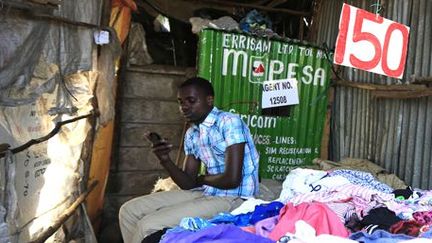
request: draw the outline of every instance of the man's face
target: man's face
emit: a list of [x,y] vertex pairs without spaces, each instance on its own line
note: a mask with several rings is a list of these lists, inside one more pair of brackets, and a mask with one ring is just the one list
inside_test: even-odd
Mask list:
[[178,90],[177,98],[179,105],[180,111],[187,121],[197,124],[201,123],[207,117],[208,113],[212,110],[213,106],[213,96],[206,96],[203,91],[193,86],[187,86],[182,88]]

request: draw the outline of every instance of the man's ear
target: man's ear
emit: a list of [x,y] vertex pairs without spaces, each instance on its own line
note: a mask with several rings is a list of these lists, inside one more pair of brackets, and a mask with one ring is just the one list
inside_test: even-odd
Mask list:
[[214,101],[214,97],[212,96],[207,96],[207,103],[209,106],[213,106]]

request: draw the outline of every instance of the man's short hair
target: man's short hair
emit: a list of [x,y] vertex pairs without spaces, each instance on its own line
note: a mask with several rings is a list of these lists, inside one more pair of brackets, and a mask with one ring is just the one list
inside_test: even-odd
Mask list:
[[214,96],[214,91],[213,87],[209,81],[203,78],[198,77],[194,77],[186,80],[179,86],[179,89],[189,86],[193,86],[203,91],[206,96]]

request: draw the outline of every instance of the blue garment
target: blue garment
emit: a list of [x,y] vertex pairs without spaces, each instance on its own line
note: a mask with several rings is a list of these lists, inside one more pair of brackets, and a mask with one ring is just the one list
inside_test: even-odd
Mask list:
[[233,215],[229,213],[220,213],[208,220],[197,217],[186,217],[181,220],[179,226],[169,230],[166,232],[171,231],[180,232],[186,230],[195,231],[219,224],[233,224],[237,226],[246,226],[255,224],[255,223],[264,219],[278,215],[281,209],[284,205],[283,203],[276,201],[266,204],[257,205],[254,211],[249,213],[241,214],[237,215]]
[[338,176],[336,175],[342,176],[349,180],[352,184],[360,185],[371,189],[386,193],[391,193],[394,191],[393,190],[390,186],[375,179],[373,175],[369,173],[360,171],[352,170],[342,169],[340,170],[336,170],[329,173],[329,176]]
[[217,215],[213,218],[208,221],[211,223],[218,224],[227,223],[231,223],[237,226],[243,226],[252,225],[264,219],[278,215],[280,211],[284,206],[284,204],[277,201],[276,201],[266,204],[257,205],[254,211],[249,213],[241,214],[237,215],[233,215],[229,213],[221,213]]
[[423,233],[420,233],[419,237],[424,238],[432,239],[432,227],[430,227],[429,230]]
[[188,129],[185,136],[184,150],[186,155],[191,155],[200,160],[205,164],[209,175],[220,174],[225,171],[225,154],[226,148],[234,144],[245,143],[245,149],[242,173],[243,178],[239,187],[227,190],[219,189],[204,184],[204,194],[214,196],[236,196],[248,198],[258,194],[259,185],[258,176],[259,157],[249,130],[246,124],[241,120],[240,116],[232,113],[221,111],[214,107],[203,122],[198,126],[195,124]]
[[404,240],[409,240],[415,238],[410,236],[402,234],[393,234],[383,230],[377,230],[370,234],[360,231],[353,234],[349,237],[352,240],[365,243],[392,243]]
[[211,227],[195,232],[186,231],[180,232],[170,232],[165,234],[162,238],[160,242],[163,243],[211,243],[251,243],[249,242],[258,243],[275,243],[273,240],[244,231],[237,227],[233,225],[226,224],[222,224]]
[[239,24],[240,25],[240,29],[245,32],[251,32],[253,28],[268,29],[266,28],[271,29],[272,27],[272,22],[268,16],[263,15],[256,10],[250,10],[252,11],[248,12],[246,16],[242,19],[241,20]]
[[181,220],[179,226],[186,230],[195,231],[201,229],[208,228],[206,227],[215,226],[207,220],[197,217],[186,217]]
[[250,224],[250,220],[252,215],[252,213],[241,214],[237,215],[233,215],[229,213],[221,213],[209,220],[210,223],[217,224],[233,224],[237,226],[246,226]]
[[229,213],[220,213],[216,215],[216,216],[209,220],[196,217],[186,217],[181,220],[179,226],[167,230],[166,233],[177,233],[185,231],[193,232],[220,224],[232,224],[238,226],[245,226],[249,225],[250,220],[252,213],[237,215],[233,215]]
[[254,224],[263,219],[264,219],[278,215],[279,215],[280,210],[284,207],[284,204],[278,201],[273,201],[273,202],[266,204],[257,205],[252,213],[249,224]]

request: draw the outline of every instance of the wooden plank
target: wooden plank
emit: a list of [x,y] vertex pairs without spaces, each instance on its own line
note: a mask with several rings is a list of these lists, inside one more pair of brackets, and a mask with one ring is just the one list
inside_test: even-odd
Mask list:
[[430,90],[427,86],[423,85],[412,84],[390,85],[375,84],[369,83],[364,83],[354,82],[342,80],[336,80],[335,83],[337,85],[362,89],[371,90],[402,91],[415,91],[424,90],[422,91]]
[[[92,155],[89,172],[89,180],[97,180],[100,181],[98,185],[88,196],[86,200],[89,217],[92,223],[93,228],[96,234],[98,233],[103,209],[105,190],[108,178],[111,160],[111,151],[113,142],[114,124],[114,120],[110,120],[105,126],[99,128],[96,132],[93,143],[92,152],[91,150]],[[111,15],[111,0],[104,0],[101,24],[106,25],[109,23],[109,19]],[[117,90],[113,90],[115,96]],[[102,59],[97,62],[103,63]],[[90,184],[90,181],[87,182]]]
[[391,91],[375,90],[371,93],[373,98],[378,98],[397,99],[407,99],[420,98],[425,97],[432,96],[432,89],[428,90],[424,90],[408,91]]
[[322,140],[321,141],[320,158],[325,160],[329,159],[329,151],[330,131],[330,126],[331,112],[334,100],[334,88],[331,87],[329,90],[329,97],[326,114],[325,122],[323,130]]
[[[213,0],[200,0],[199,2],[203,2],[208,4],[211,6],[218,5],[216,6],[224,5],[222,6],[243,7],[253,9],[257,9],[269,12],[274,12],[283,13],[296,16],[311,16],[311,12],[300,11],[283,8],[276,8],[265,6],[258,5],[254,4],[243,3],[231,1]],[[197,2],[196,0],[185,0],[188,1],[193,1]]]

